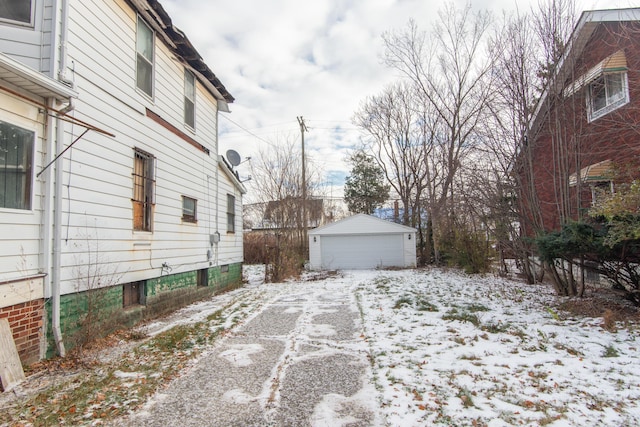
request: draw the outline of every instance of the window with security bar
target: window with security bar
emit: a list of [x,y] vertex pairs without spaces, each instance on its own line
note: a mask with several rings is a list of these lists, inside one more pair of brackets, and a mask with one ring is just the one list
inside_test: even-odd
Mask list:
[[33,132],[5,122],[0,121],[0,208],[31,210],[33,179],[32,174],[33,166],[33,154],[35,134]]
[[153,209],[155,202],[155,158],[150,154],[135,148],[134,156],[133,183],[133,226],[134,230],[145,231],[152,231],[152,222]]

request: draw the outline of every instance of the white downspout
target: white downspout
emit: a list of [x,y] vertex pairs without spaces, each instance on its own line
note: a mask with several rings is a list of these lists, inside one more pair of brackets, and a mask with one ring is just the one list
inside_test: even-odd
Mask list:
[[218,240],[215,245],[215,266],[219,268],[219,254],[221,242],[220,228],[219,223],[219,203],[220,199],[219,190],[220,158],[219,153],[219,120],[220,114],[219,109],[220,108],[216,107],[216,116],[215,133],[216,137],[215,156],[215,176],[216,180],[215,193],[215,232],[218,236]]
[[[52,330],[57,351],[60,356],[65,357],[66,353],[60,323],[60,306],[61,292],[60,287],[61,253],[62,246],[61,242],[62,201],[63,185],[62,187],[63,173],[63,158],[60,158],[55,165],[54,201],[53,248],[53,264],[51,273],[52,279],[51,283],[52,293]],[[60,43],[60,57],[58,75],[58,79],[64,83],[73,83],[66,76],[66,66],[68,26],[68,0],[61,0]],[[61,153],[64,148],[64,123],[59,116],[56,119],[56,154]],[[72,110],[74,106],[72,99],[69,99],[69,104],[61,111],[65,113]]]
[[[45,283],[44,294],[45,298],[51,298],[52,294],[52,272],[51,268],[52,264],[52,236],[51,238],[53,223],[52,219],[53,187],[53,182],[51,172],[51,168],[47,168],[42,176],[44,200],[43,204],[42,235],[41,239],[42,263],[41,265],[42,271],[45,275]],[[53,160],[55,139],[53,117],[50,115],[46,115],[45,122],[45,128],[46,134],[44,140],[46,154],[44,159],[45,165],[50,163]],[[55,108],[54,99],[47,99],[47,106],[51,108]]]

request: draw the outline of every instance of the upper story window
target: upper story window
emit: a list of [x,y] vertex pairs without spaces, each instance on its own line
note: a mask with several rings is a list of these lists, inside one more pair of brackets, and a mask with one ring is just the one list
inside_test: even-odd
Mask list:
[[154,34],[151,28],[138,16],[136,39],[136,51],[137,55],[136,70],[136,81],[137,87],[150,97],[153,97],[154,51]]
[[31,210],[33,179],[33,162],[34,132],[0,121],[0,208]]
[[194,74],[187,70],[185,70],[184,79],[184,119],[185,123],[192,128],[195,128],[195,78]]
[[601,75],[591,82],[588,87],[588,111],[589,121],[592,121],[607,114],[612,111],[628,103],[629,101],[629,96],[627,76],[627,72],[619,72],[617,73],[610,73]]
[[8,22],[21,25],[33,25],[33,14],[34,8],[33,4],[35,0],[2,0],[0,3],[0,21]]

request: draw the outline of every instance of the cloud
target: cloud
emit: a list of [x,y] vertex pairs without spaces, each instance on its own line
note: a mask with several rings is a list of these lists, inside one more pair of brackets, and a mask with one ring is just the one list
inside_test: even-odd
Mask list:
[[[281,137],[299,137],[300,132],[296,117],[303,115],[310,130],[305,136],[306,152],[327,171],[327,180],[346,175],[349,168],[344,161],[349,147],[356,145],[362,136],[349,121],[365,98],[378,93],[390,82],[398,78],[397,74],[383,65],[380,59],[384,49],[381,36],[383,32],[404,27],[413,18],[423,30],[428,30],[441,4],[422,0],[318,0],[307,2],[296,0],[250,0],[231,2],[220,0],[160,0],[176,26],[183,30],[210,67],[236,100],[231,106],[232,113],[227,117],[260,138],[253,136],[223,117],[220,121],[220,153],[232,147],[244,157],[255,156],[270,143],[276,144]],[[515,0],[485,0],[473,2],[476,9],[489,7],[497,14],[500,9],[515,9]],[[457,0],[458,7],[463,7],[467,0]]]

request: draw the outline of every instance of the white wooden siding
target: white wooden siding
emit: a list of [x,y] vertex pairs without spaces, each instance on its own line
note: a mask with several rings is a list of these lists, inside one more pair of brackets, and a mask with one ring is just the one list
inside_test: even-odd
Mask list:
[[52,34],[50,30],[52,26],[51,19],[51,0],[36,0],[34,7],[35,8],[34,27],[29,27],[0,23],[0,51],[10,56],[37,71],[50,75],[51,46],[50,46]]
[[[113,138],[90,131],[65,154],[64,164],[62,286],[62,293],[76,292],[80,285],[76,277],[89,271],[95,263],[99,273],[120,283],[161,276],[163,263],[167,263],[175,273],[208,267],[209,234],[219,231],[222,241],[213,247],[215,265],[242,262],[242,196],[227,176],[218,167],[216,123],[218,102],[198,82],[196,86],[196,132],[184,125],[183,107],[184,67],[158,37],[155,46],[154,100],[140,94],[135,87],[135,31],[136,15],[124,0],[109,1],[89,0],[81,2],[71,2],[68,51],[75,71],[67,76],[73,79],[80,95],[72,115],[115,134]],[[132,173],[134,146],[156,156],[155,206],[153,216],[153,232],[133,232]],[[146,108],[209,149],[211,154],[205,153],[146,116]],[[198,204],[197,223],[182,222],[182,194],[195,198]],[[236,196],[236,234],[226,234],[226,193]],[[65,144],[69,144],[85,130],[81,126],[66,124]]]
[[[0,282],[11,280],[36,274],[39,269],[40,233],[40,226],[42,219],[42,201],[41,197],[43,189],[40,181],[34,181],[32,192],[32,210],[0,209]],[[35,132],[34,174],[43,167],[42,155],[44,123],[43,123],[44,115],[39,114],[38,108],[23,101],[0,92],[0,120],[10,123]]]
[[[91,131],[78,140],[58,163],[63,169],[61,288],[63,294],[82,290],[87,284],[77,278],[88,274],[103,276],[102,285],[110,285],[161,276],[165,261],[175,273],[210,267],[206,251],[213,249],[213,266],[242,262],[242,195],[234,183],[219,166],[217,152],[217,101],[200,82],[196,82],[196,130],[185,127],[183,113],[184,67],[158,37],[155,44],[154,99],[144,96],[135,88],[135,32],[137,16],[125,0],[69,2],[67,77],[73,81],[79,94],[71,115],[115,134],[111,137]],[[37,273],[41,265],[39,258],[42,219],[43,183],[39,179],[34,186],[33,211],[23,212],[3,210],[0,240],[0,281]],[[55,67],[52,57],[51,36],[60,23],[51,21],[53,16],[60,20],[59,3],[48,0],[37,0],[44,8],[38,9],[36,30],[0,25],[0,49],[34,69],[53,74]],[[134,147],[151,153],[156,159],[155,206],[153,216],[153,233],[133,231],[132,176]],[[44,115],[38,115],[37,108],[0,93],[0,119],[35,130],[37,135],[36,171],[41,170],[44,162],[43,125]],[[208,155],[146,116],[146,108],[211,151]],[[195,198],[198,204],[197,223],[182,222],[182,194]],[[236,199],[236,233],[226,233],[226,194],[233,194]],[[76,140],[85,129],[81,126],[64,123],[64,146]],[[208,236],[216,232],[221,234],[220,242],[211,247]]]

